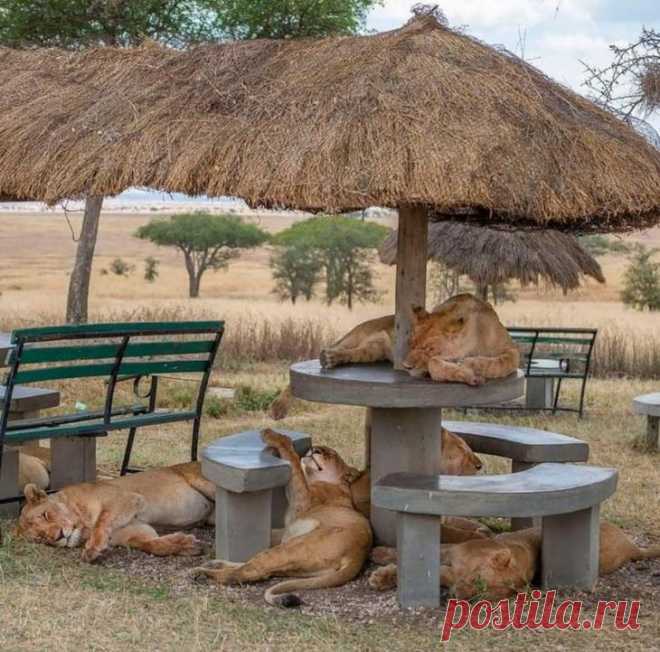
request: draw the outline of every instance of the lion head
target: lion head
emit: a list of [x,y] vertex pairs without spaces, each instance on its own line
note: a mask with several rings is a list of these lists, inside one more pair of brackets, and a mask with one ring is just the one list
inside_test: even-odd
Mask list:
[[482,469],[483,465],[482,460],[476,455],[465,441],[461,437],[442,428],[441,433],[441,455],[440,472],[444,475],[474,475]]
[[357,476],[358,472],[352,467],[350,467],[334,449],[324,446],[313,446],[301,460],[303,469],[309,482],[326,482],[332,484],[350,484]]
[[29,484],[25,486],[24,492],[26,503],[20,514],[16,531],[17,535],[35,543],[42,543],[59,547],[76,547],[82,539],[82,529],[76,516],[67,505],[50,496],[33,484]]

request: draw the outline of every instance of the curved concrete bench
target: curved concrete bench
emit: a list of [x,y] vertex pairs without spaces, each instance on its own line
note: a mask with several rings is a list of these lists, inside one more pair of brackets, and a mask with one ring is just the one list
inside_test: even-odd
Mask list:
[[650,394],[638,396],[633,399],[633,411],[638,414],[647,416],[647,445],[650,450],[658,450],[660,442],[660,393],[652,393]]
[[475,452],[492,455],[508,457],[514,462],[514,471],[523,470],[515,467],[519,464],[531,465],[546,462],[587,462],[589,453],[588,444],[582,440],[556,433],[532,428],[490,423],[443,420],[442,425],[448,430],[462,437]]
[[[587,462],[589,454],[589,447],[587,443],[578,439],[557,433],[531,428],[492,423],[459,421],[443,421],[442,425],[448,430],[462,437],[474,452],[510,458],[512,462],[511,468],[512,472],[523,471],[537,464],[547,462]],[[512,531],[534,526],[531,518],[511,518]]]
[[542,517],[542,580],[545,587],[577,587],[591,591],[598,577],[599,527],[599,504],[615,492],[618,476],[615,469],[567,464],[543,463],[521,472],[494,476],[433,476],[405,473],[391,474],[379,480],[372,492],[372,505],[398,512],[397,539],[399,566],[399,600],[402,606],[437,606],[439,601],[440,547],[440,515]]
[[[261,439],[260,431],[243,432],[216,440],[202,451],[201,467],[203,476],[216,485],[216,515],[215,524],[216,558],[232,561],[245,561],[271,545],[271,531],[273,527],[282,527],[286,508],[285,488],[290,478],[290,464],[274,455]],[[302,456],[311,448],[311,438],[303,433],[281,430],[277,430],[291,438],[296,452]]]

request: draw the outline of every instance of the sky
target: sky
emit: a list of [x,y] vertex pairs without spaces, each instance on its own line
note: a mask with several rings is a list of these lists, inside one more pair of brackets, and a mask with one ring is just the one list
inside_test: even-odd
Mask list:
[[[632,41],[639,35],[643,26],[660,30],[660,0],[434,0],[424,0],[428,4],[438,4],[448,18],[450,27],[464,27],[468,33],[490,44],[502,45],[528,61],[556,80],[584,94],[586,90],[583,85],[585,74],[581,60],[595,66],[605,66],[611,61],[610,44],[623,45]],[[411,15],[410,8],[420,0],[384,0],[382,7],[376,8],[369,14],[367,27],[377,31],[392,29],[403,25]],[[656,117],[653,122],[656,127],[660,127],[660,118]]]

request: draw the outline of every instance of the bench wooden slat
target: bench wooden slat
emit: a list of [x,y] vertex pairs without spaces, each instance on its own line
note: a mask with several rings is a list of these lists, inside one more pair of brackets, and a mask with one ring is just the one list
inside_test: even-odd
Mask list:
[[516,342],[544,344],[575,344],[586,345],[591,344],[592,338],[585,339],[581,338],[561,337],[552,337],[540,336],[537,338],[533,336],[520,336],[514,333],[510,333],[512,339]]
[[12,334],[12,343],[21,340],[27,342],[45,341],[61,339],[91,338],[96,337],[118,335],[129,335],[133,336],[183,333],[188,334],[217,333],[224,330],[224,321],[189,321],[187,322],[144,322],[89,324],[32,328],[15,330]]
[[[120,347],[120,344],[99,344],[94,345],[60,346],[25,348],[21,356],[21,364],[27,364],[84,360],[92,360],[116,357]],[[185,354],[201,354],[210,352],[214,344],[212,340],[181,342],[174,341],[129,343],[124,353],[124,358],[152,356],[163,356]]]
[[[104,376],[110,376],[115,365],[110,364],[82,365],[74,365],[22,371],[19,370],[15,377],[15,382],[20,383],[38,382],[52,380],[82,378]],[[133,375],[149,375],[159,373],[183,373],[204,372],[207,368],[208,360],[185,360],[183,361],[142,362],[127,362],[121,364],[119,374],[128,376]]]
[[102,421],[65,424],[54,427],[42,427],[26,430],[8,431],[5,436],[5,443],[9,444],[49,438],[85,436],[100,436],[111,431],[150,426],[183,421],[189,421],[195,418],[197,412],[191,411],[182,411],[178,412],[158,412],[118,419],[113,419],[109,424]]
[[[93,410],[95,411],[77,412],[72,414],[56,415],[32,419],[25,419],[8,424],[7,430],[8,432],[52,426],[57,426],[69,423],[83,422],[103,418],[104,416],[104,410]],[[135,415],[148,413],[148,406],[141,404],[135,404],[135,405],[118,408],[112,410],[112,416],[119,416],[131,414]]]

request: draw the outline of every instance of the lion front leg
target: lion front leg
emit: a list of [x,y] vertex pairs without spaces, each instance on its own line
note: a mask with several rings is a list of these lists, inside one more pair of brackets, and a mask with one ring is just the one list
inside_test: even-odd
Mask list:
[[190,556],[202,554],[203,549],[201,544],[194,535],[177,532],[160,536],[153,527],[145,523],[138,522],[129,525],[114,532],[111,537],[111,545],[124,545],[157,556],[185,555]]
[[468,367],[477,375],[487,379],[494,379],[507,377],[518,369],[519,365],[519,353],[518,349],[514,347],[497,356],[475,356],[465,358],[462,362],[464,366]]
[[146,500],[139,493],[128,493],[117,495],[110,505],[104,506],[92,529],[91,533],[85,545],[82,555],[83,561],[91,562],[98,558],[109,546],[112,534],[116,530],[122,528],[131,523],[144,508]]
[[455,362],[451,362],[438,357],[434,357],[429,360],[428,365],[429,374],[434,381],[464,383],[473,386],[478,386],[484,384],[484,378],[476,373],[468,366]]

